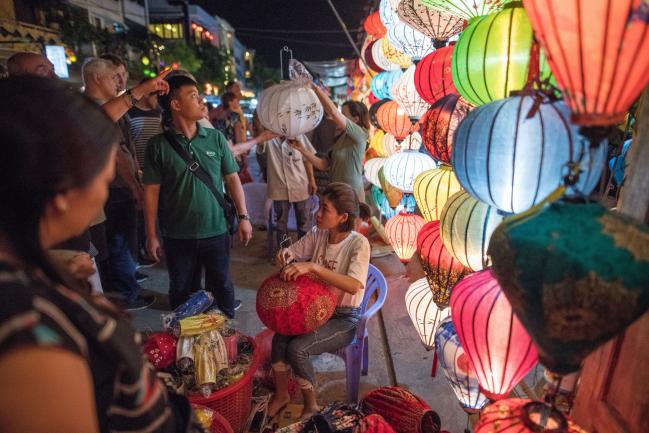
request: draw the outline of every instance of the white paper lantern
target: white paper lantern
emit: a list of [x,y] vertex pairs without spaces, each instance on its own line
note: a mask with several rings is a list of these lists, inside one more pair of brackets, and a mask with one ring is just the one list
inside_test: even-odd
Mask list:
[[411,284],[406,293],[405,298],[406,307],[411,320],[420,337],[422,343],[427,350],[433,350],[435,347],[435,338],[436,330],[440,322],[450,315],[450,308],[440,309],[433,300],[433,294],[425,276]]
[[391,91],[392,99],[398,103],[408,114],[411,119],[416,120],[423,116],[430,107],[430,104],[422,98],[416,90],[415,81],[415,71],[416,67],[413,63],[392,86]]
[[372,58],[377,65],[385,71],[392,71],[401,69],[401,65],[391,62],[386,56],[383,47],[383,37],[376,42],[371,48],[372,54]]
[[414,132],[400,142],[391,134],[388,133],[384,135],[383,140],[383,150],[386,156],[388,157],[394,154],[402,152],[404,150],[414,150],[418,151],[422,144],[422,137],[418,132]]
[[384,166],[384,174],[387,181],[398,189],[405,193],[412,193],[415,178],[421,173],[429,169],[437,168],[437,163],[428,155],[412,150],[405,150],[389,157]]
[[417,30],[407,25],[398,19],[388,30],[387,37],[390,43],[396,48],[412,58],[412,60],[416,62],[428,54],[434,51],[434,41],[430,38]]
[[265,128],[288,138],[293,138],[311,131],[319,124],[323,116],[323,108],[314,91],[309,88],[307,84],[300,81],[284,81],[263,91],[260,97],[257,109],[260,122]]
[[366,161],[364,165],[364,174],[366,179],[374,185],[381,189],[381,185],[378,174],[380,169],[382,168],[387,160],[387,157],[375,157],[377,158],[372,158]]

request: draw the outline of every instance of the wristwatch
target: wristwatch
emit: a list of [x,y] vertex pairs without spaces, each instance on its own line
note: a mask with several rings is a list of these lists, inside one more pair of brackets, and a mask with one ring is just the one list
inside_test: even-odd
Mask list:
[[127,89],[125,92],[126,95],[130,98],[131,104],[132,105],[134,105],[138,103],[140,99],[135,98],[135,97],[132,93],[132,89]]
[[238,217],[239,220],[246,220],[250,221],[250,218],[248,214],[239,214]]

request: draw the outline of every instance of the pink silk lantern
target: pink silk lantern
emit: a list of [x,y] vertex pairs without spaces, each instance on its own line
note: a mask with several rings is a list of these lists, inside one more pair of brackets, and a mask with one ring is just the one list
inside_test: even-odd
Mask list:
[[385,233],[396,254],[402,262],[408,262],[412,257],[416,251],[417,245],[417,235],[425,223],[423,218],[414,214],[403,211],[388,220],[385,226]]
[[490,269],[486,269],[466,276],[453,289],[450,300],[451,314],[460,342],[477,376],[478,381],[485,395],[494,401],[505,398],[510,392],[538,362],[537,351],[531,339],[515,315],[509,302]]

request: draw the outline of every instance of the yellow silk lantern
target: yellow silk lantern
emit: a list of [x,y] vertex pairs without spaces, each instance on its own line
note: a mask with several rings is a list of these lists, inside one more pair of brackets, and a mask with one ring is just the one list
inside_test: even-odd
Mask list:
[[413,187],[413,194],[422,215],[426,222],[435,221],[439,220],[442,212],[443,208],[450,196],[462,190],[462,188],[453,171],[449,166],[443,165],[438,168],[426,171],[418,175],[415,179]]
[[382,46],[384,55],[387,60],[398,65],[403,69],[407,69],[412,63],[411,58],[402,52],[397,49],[388,41],[387,37],[385,37],[381,39]]
[[385,132],[380,129],[376,129],[375,132],[370,140],[370,148],[374,149],[379,156],[382,157],[387,156],[386,151],[385,153],[383,142],[384,142]]

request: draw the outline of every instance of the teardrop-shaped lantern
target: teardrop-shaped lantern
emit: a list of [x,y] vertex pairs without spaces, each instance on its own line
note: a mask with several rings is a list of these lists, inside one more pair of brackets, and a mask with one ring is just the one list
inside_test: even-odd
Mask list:
[[474,107],[458,95],[450,94],[435,102],[427,112],[420,120],[422,139],[423,144],[432,157],[438,161],[445,164],[450,164],[452,147],[456,129],[463,120]]
[[465,23],[463,19],[447,13],[427,7],[422,3],[422,0],[401,0],[397,9],[397,13],[399,17],[403,22],[434,40],[435,46],[439,46],[446,42],[449,38],[461,32],[464,27]]
[[423,4],[434,9],[446,11],[451,14],[466,20],[490,14],[497,11],[510,2],[515,0],[422,0]]
[[367,33],[376,39],[378,39],[384,36],[387,30],[381,21],[379,11],[375,11],[368,16],[365,20],[364,24],[364,28]]
[[411,58],[414,63],[431,52],[435,49],[433,40],[426,35],[398,20],[393,26],[388,29],[387,37],[390,42],[395,48]]
[[367,160],[364,165],[364,173],[365,177],[369,182],[378,187],[381,188],[381,185],[378,174],[380,169],[382,168],[387,160],[387,158],[383,157],[376,158],[372,158]]
[[415,131],[418,125],[413,125],[407,113],[394,101],[389,101],[379,107],[377,114],[377,119],[380,126],[384,131],[393,135],[398,140],[404,140],[411,132]]
[[383,192],[379,187],[372,185],[371,188],[371,195],[373,200],[382,216],[386,219],[390,219],[402,211],[413,213],[416,208],[416,204],[412,195],[404,194],[400,203],[394,209],[390,207],[387,198]]
[[378,175],[380,182],[381,187],[388,201],[389,206],[394,209],[396,208],[401,201],[403,197],[403,192],[402,192],[387,181],[384,175],[384,169],[383,167],[379,170]]
[[389,99],[382,99],[372,104],[369,109],[369,115],[370,123],[376,128],[381,128],[380,124],[378,123],[377,114],[378,110],[380,106],[389,101],[391,100]]
[[439,168],[428,170],[419,174],[415,179],[413,187],[413,193],[421,213],[425,221],[439,221],[443,208],[450,196],[462,190],[462,188],[452,170],[449,166],[441,165]]
[[489,405],[482,410],[474,429],[474,433],[587,433],[556,409],[548,405],[530,400],[515,398],[510,398],[497,401]]
[[427,103],[432,104],[443,97],[450,94],[458,94],[452,79],[452,56],[455,44],[451,45],[438,49],[424,57],[416,66],[414,81],[417,92]]
[[402,262],[408,262],[415,253],[417,244],[416,243],[418,233],[425,223],[423,219],[419,216],[411,213],[402,212],[392,218],[385,224],[385,232],[387,237],[395,252]]
[[391,90],[392,98],[402,107],[413,121],[417,120],[427,111],[430,106],[430,104],[423,99],[416,90],[414,80],[416,65],[411,65],[392,86]]
[[440,216],[441,235],[445,245],[449,252],[464,265],[475,271],[482,269],[488,265],[488,257],[487,252],[491,236],[493,232],[503,219],[496,209],[476,199],[464,191],[461,191],[448,198]]
[[450,311],[448,308],[440,309],[433,300],[433,296],[426,278],[421,278],[410,285],[405,295],[405,302],[407,311],[414,326],[418,333],[422,343],[427,350],[431,350],[435,349],[435,334],[437,327],[441,321],[449,316]]
[[381,39],[381,43],[384,55],[387,60],[398,65],[403,69],[407,69],[413,63],[411,57],[407,55],[392,45],[387,36],[386,36]]
[[414,180],[420,173],[437,167],[437,163],[430,157],[426,154],[411,150],[405,150],[389,157],[384,166],[384,170],[387,181],[405,193],[413,193]]
[[422,141],[421,136],[418,132],[414,132],[409,135],[402,141],[397,141],[395,137],[391,134],[385,134],[383,141],[383,148],[385,153],[388,157],[396,153],[398,153],[404,150],[417,150],[421,147]]
[[479,383],[484,393],[492,400],[504,399],[536,364],[538,360],[536,348],[526,331],[514,313],[510,304],[491,271],[488,269],[465,276],[453,289],[450,300],[451,316],[461,344],[464,349],[475,372]]

